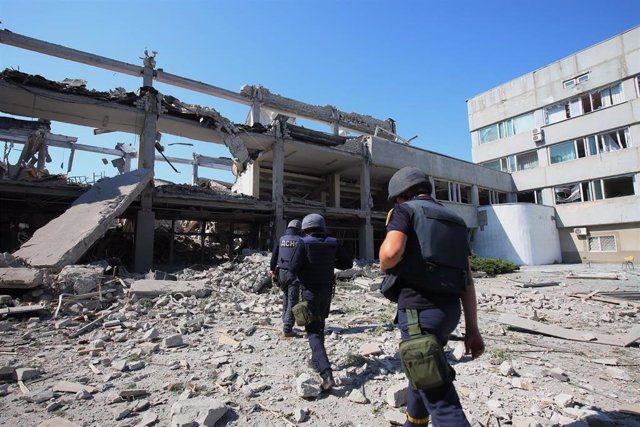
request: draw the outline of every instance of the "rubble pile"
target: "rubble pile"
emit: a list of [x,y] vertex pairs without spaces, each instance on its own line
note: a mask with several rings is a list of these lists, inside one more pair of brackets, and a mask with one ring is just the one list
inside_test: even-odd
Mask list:
[[[65,283],[67,294],[41,288],[26,290],[20,295],[1,295],[0,346],[0,401],[2,423],[19,425],[138,426],[158,425],[243,426],[383,426],[403,424],[407,383],[397,355],[399,335],[393,324],[395,307],[377,292],[381,282],[375,265],[358,266],[337,274],[336,292],[327,323],[326,345],[338,386],[329,393],[321,393],[320,378],[308,365],[310,351],[302,330],[297,338],[282,338],[280,290],[270,285],[269,254],[257,253],[207,269],[191,267],[172,274],[156,271],[143,276],[113,270],[93,275],[96,266],[70,266],[52,280]],[[549,266],[549,270],[529,269],[494,278],[477,278],[479,319],[488,351],[476,361],[464,354],[463,324],[453,333],[446,350],[457,373],[456,385],[472,426],[505,425],[522,426],[640,426],[638,343],[629,347],[565,339],[511,328],[500,320],[505,313],[586,334],[625,334],[639,324],[640,304],[633,300],[611,303],[594,300],[595,291],[637,291],[640,275],[632,271],[617,275],[618,280],[569,279],[561,266]],[[554,286],[524,287],[543,279],[556,281]],[[29,306],[35,311],[10,311]]]

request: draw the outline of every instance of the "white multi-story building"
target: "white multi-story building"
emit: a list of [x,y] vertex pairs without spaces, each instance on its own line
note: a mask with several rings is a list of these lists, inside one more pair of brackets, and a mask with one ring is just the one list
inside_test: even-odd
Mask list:
[[[474,97],[468,100],[468,115],[472,141],[472,159],[474,163],[511,174],[517,193],[517,202],[526,202],[554,207],[562,262],[621,262],[625,256],[640,256],[640,25],[618,35]],[[515,209],[505,216],[498,217],[503,229],[509,229],[508,223],[518,221],[514,216]]]

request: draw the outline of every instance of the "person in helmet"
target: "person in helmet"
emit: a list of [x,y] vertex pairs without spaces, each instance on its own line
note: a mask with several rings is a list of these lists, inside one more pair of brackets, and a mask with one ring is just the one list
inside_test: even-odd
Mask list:
[[[389,199],[396,202],[387,219],[387,233],[379,252],[381,271],[395,278],[390,299],[397,301],[397,323],[401,331],[402,341],[429,334],[435,335],[440,346],[445,346],[449,335],[456,327],[463,311],[465,322],[465,347],[474,359],[484,352],[484,343],[478,327],[476,295],[468,260],[470,252],[467,239],[467,230],[463,219],[431,197],[432,188],[428,175],[420,169],[406,166],[395,173],[388,184]],[[404,426],[426,426],[430,419],[434,426],[469,426],[453,383],[455,374],[451,367],[445,367],[450,371],[444,375],[444,384],[428,389],[415,389],[410,378],[407,402],[407,419]]]
[[311,363],[313,367],[322,377],[322,389],[326,392],[336,385],[333,376],[332,368],[327,355],[324,343],[325,331],[325,320],[329,314],[334,282],[334,267],[343,270],[352,267],[353,263],[352,258],[334,237],[326,237],[326,227],[324,218],[320,215],[313,213],[304,217],[302,223],[303,236],[302,243],[296,251],[291,261],[290,271],[298,277],[302,291],[302,299],[308,303],[315,320],[305,326],[309,344],[312,354]]
[[294,320],[292,308],[298,303],[300,290],[298,282],[296,278],[290,271],[290,265],[291,259],[296,249],[302,240],[301,221],[296,219],[289,222],[284,234],[278,240],[273,249],[270,264],[270,268],[273,282],[277,282],[283,293],[283,308],[282,312],[283,330],[283,336],[286,338],[297,336],[293,330]]

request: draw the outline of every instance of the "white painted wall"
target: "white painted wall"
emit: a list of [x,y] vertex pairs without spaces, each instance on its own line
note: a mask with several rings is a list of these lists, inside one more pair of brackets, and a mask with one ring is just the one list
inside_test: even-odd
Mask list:
[[524,203],[478,206],[478,211],[486,211],[487,217],[487,225],[477,228],[474,240],[471,244],[473,250],[478,256],[497,258],[508,260],[518,265],[540,265],[558,263],[562,261],[558,229],[555,224],[553,207]]

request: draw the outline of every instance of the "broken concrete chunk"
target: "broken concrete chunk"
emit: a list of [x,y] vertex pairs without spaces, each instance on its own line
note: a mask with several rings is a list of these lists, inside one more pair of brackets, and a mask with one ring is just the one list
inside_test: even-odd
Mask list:
[[11,380],[16,378],[15,368],[11,366],[3,366],[5,367],[0,367],[0,381],[4,381]]
[[160,336],[159,332],[156,328],[152,328],[145,332],[143,338],[146,341],[151,341],[156,339]]
[[318,396],[321,392],[321,387],[318,381],[313,378],[307,373],[304,373],[296,378],[296,391],[298,396],[304,398],[314,398]]
[[66,265],[57,276],[56,280],[69,288],[73,289],[74,293],[79,294],[84,294],[89,293],[97,289],[100,283],[103,278],[104,266],[100,265]]
[[200,397],[177,402],[173,404],[170,414],[172,426],[190,420],[192,424],[197,423],[196,425],[206,427],[214,427],[215,423],[226,414],[228,408],[223,401],[206,397]]
[[19,368],[15,370],[15,379],[18,381],[25,381],[36,378],[40,376],[40,371],[39,373],[38,369],[32,368]]
[[389,410],[384,412],[384,419],[392,425],[396,425],[400,426],[404,424],[407,418],[405,413],[397,410]]
[[623,369],[611,367],[607,367],[605,371],[606,375],[612,378],[627,381],[631,381],[632,377],[625,371]]
[[143,279],[133,282],[130,289],[130,293],[135,295],[140,298],[143,297],[154,297],[167,294],[175,294],[179,293],[185,296],[194,296],[201,298],[209,295],[211,291],[207,286],[206,281],[168,281]]
[[128,363],[128,367],[129,371],[134,371],[142,369],[145,367],[145,362],[141,360],[139,360],[132,362]]
[[407,403],[408,384],[397,384],[387,389],[386,394],[386,403],[395,408],[401,407]]
[[460,361],[464,356],[466,352],[466,350],[464,342],[457,342],[451,354],[452,359],[455,361]]
[[376,343],[372,343],[370,341],[369,343],[365,343],[360,346],[359,353],[362,356],[366,357],[368,356],[380,354],[381,352],[380,346]]
[[0,288],[7,289],[29,289],[41,286],[45,283],[45,273],[43,270],[32,268],[0,268]]
[[517,374],[511,362],[507,361],[503,361],[499,367],[500,373],[503,376],[513,376],[517,375]]
[[91,393],[85,389],[82,389],[78,391],[75,396],[76,400],[87,400],[92,398]]
[[32,402],[40,404],[54,398],[55,396],[52,390],[50,389],[46,389],[48,390],[44,390],[37,392],[33,393],[33,392],[28,395],[27,396],[27,400],[31,401]]
[[82,390],[85,390],[90,393],[93,393],[97,390],[91,386],[73,382],[67,381],[59,381],[54,385],[53,390],[54,392],[73,393],[77,393]]
[[572,395],[566,394],[562,393],[564,394],[559,394],[555,396],[554,397],[554,401],[559,407],[564,408],[568,407],[572,405],[574,399]]
[[168,348],[177,347],[184,345],[184,343],[183,338],[181,334],[175,334],[164,339],[164,346]]

